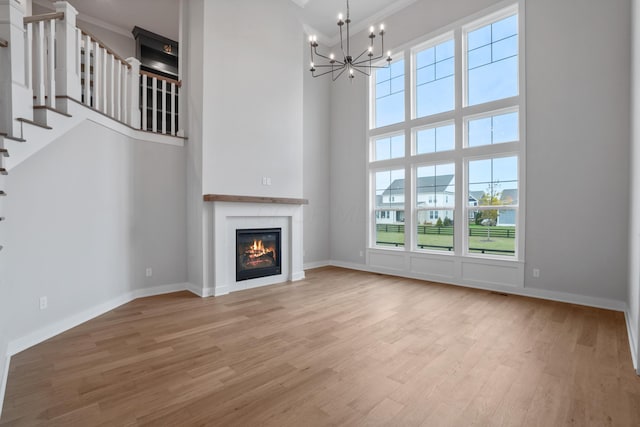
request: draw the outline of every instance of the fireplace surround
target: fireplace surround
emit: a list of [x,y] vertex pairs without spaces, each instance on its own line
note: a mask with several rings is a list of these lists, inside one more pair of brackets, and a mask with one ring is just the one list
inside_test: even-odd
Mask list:
[[[202,296],[217,296],[257,287],[304,279],[303,258],[303,205],[309,204],[307,200],[300,199],[242,196],[208,194],[204,196],[205,206],[202,231],[205,236],[202,257],[203,264],[202,287],[193,286],[192,292]],[[246,230],[262,229],[281,229],[280,273],[262,277],[247,278],[239,281],[236,275],[237,261],[237,230]]]

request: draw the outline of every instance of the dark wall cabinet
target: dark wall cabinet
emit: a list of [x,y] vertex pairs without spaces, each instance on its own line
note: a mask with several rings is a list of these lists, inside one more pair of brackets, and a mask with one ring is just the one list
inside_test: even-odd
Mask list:
[[[142,128],[146,130],[175,134],[178,124],[178,88],[174,87],[174,94],[171,90],[172,81],[162,82],[163,79],[141,76],[140,89],[140,106],[143,117]],[[175,81],[179,80],[178,67],[178,46],[177,42],[143,29],[136,27],[132,31],[136,41],[136,57],[141,61],[141,70]],[[156,109],[153,108],[154,92],[153,87],[154,81],[156,85],[155,95]],[[166,83],[166,88],[163,93],[162,87]],[[173,82],[175,87],[177,82]]]

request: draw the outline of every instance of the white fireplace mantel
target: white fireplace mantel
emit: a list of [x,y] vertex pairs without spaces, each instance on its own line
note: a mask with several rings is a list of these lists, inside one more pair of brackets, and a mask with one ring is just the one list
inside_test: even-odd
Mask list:
[[[304,199],[279,198],[221,195],[204,195],[205,204],[204,275],[204,288],[198,293],[204,296],[220,296],[236,291],[290,281],[302,280],[305,276],[303,268],[303,217],[302,206],[309,203]],[[259,228],[275,228],[281,228],[282,274],[236,282],[236,272],[235,245],[236,229]]]

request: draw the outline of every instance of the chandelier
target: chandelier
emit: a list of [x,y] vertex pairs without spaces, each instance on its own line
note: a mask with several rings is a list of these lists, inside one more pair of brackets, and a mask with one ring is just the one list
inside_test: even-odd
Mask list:
[[[380,44],[380,52],[378,56],[374,56],[374,40],[376,37],[374,25],[370,27],[368,38],[370,39],[368,47],[361,53],[355,57],[351,54],[350,47],[350,15],[349,0],[347,0],[347,13],[345,21],[341,12],[338,16],[338,20],[337,24],[340,32],[340,47],[342,60],[336,58],[332,52],[327,56],[318,52],[318,46],[317,37],[314,35],[309,36],[310,52],[311,57],[310,70],[313,77],[319,77],[331,73],[333,81],[337,80],[344,72],[348,70],[349,79],[353,79],[356,71],[369,77],[373,69],[388,68],[391,61],[391,51],[387,52],[386,65],[373,65],[374,62],[383,58],[384,46],[384,26],[382,23],[379,28]],[[345,25],[346,27],[346,40],[344,36]]]

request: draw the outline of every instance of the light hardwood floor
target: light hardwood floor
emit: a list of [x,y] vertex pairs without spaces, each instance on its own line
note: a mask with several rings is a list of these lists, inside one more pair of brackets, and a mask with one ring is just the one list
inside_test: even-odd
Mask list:
[[223,297],[202,299],[185,292],[136,300],[13,357],[1,425],[53,425],[76,426],[113,425],[225,426],[388,425],[396,426],[553,425],[640,425],[640,379],[633,373],[623,313],[334,268],[311,270],[304,281],[239,292]]

